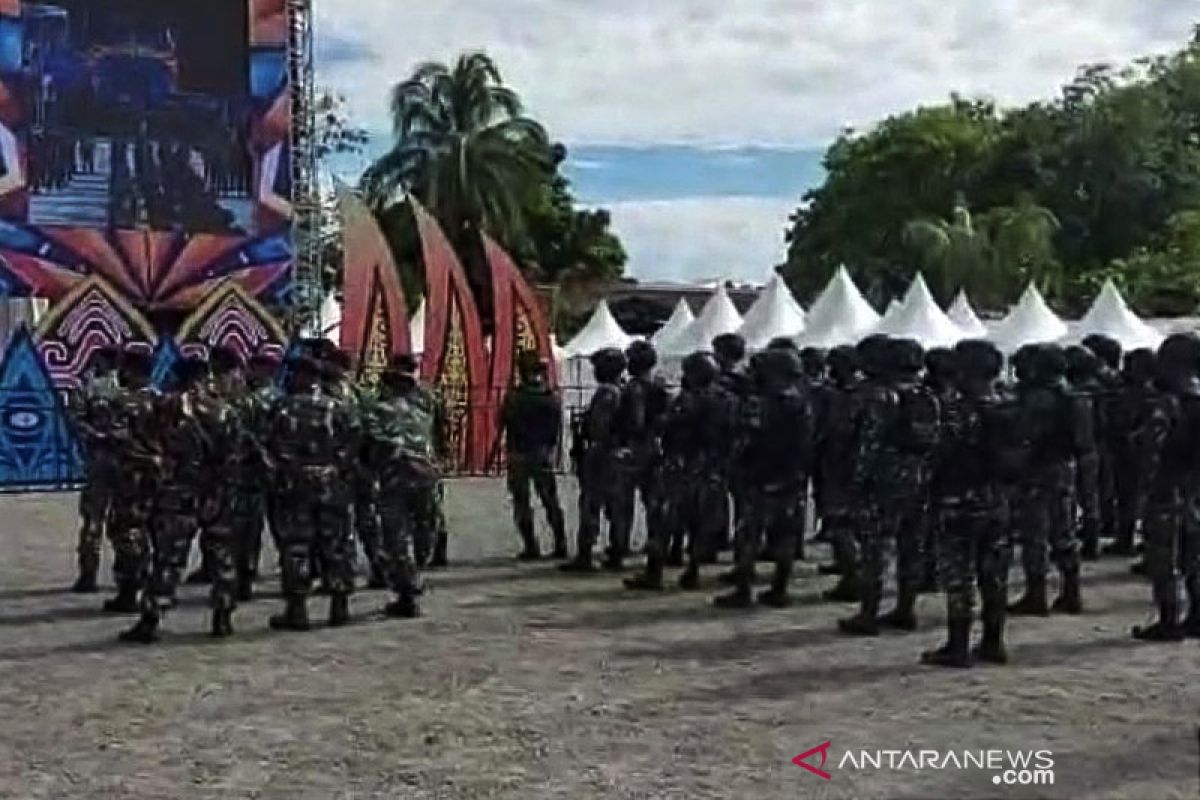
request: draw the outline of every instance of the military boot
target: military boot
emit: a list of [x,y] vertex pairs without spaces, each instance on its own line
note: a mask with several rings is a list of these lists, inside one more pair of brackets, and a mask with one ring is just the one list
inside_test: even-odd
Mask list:
[[268,622],[271,629],[284,631],[308,631],[311,627],[308,615],[306,599],[303,595],[288,595],[284,612],[279,615],[272,616]]
[[736,568],[733,572],[735,577],[732,591],[714,598],[713,604],[716,608],[729,609],[744,609],[753,607],[754,603],[752,588],[747,571]]
[[1071,615],[1080,615],[1083,611],[1080,593],[1080,576],[1079,571],[1077,567],[1064,569],[1061,574],[1062,582],[1059,595],[1052,604],[1051,610],[1056,613],[1063,613]]
[[118,582],[116,596],[104,602],[103,611],[107,613],[118,613],[125,614],[137,612],[140,607],[138,603],[138,591],[136,582],[126,580]]
[[232,609],[226,608],[217,608],[212,611],[211,628],[211,635],[215,638],[226,638],[233,635],[232,616]]
[[1188,612],[1182,626],[1186,637],[1191,638],[1200,638],[1200,609],[1194,604],[1190,604]]
[[98,592],[98,585],[97,578],[99,565],[98,560],[94,555],[89,554],[79,558],[79,574],[77,580],[70,590],[75,593],[86,594]]
[[970,641],[971,617],[949,618],[948,623],[948,640],[941,648],[924,652],[921,657],[921,662],[925,665],[959,668],[968,668],[972,666],[972,661],[970,649]]
[[236,592],[236,597],[239,602],[247,603],[253,601],[254,597],[254,575],[247,573],[238,574]]
[[416,599],[411,592],[400,593],[396,599],[388,604],[384,610],[385,615],[391,618],[406,619],[411,619],[419,617],[421,613]]
[[915,612],[916,592],[906,587],[899,590],[895,608],[890,612],[880,617],[878,623],[882,626],[905,631],[915,631],[918,626],[917,618]]
[[622,582],[627,589],[634,590],[659,591],[664,590],[663,579],[663,565],[661,557],[652,552],[647,555],[647,560],[644,572],[636,577],[628,578]]
[[528,521],[527,523],[523,522],[519,527],[519,532],[523,545],[523,550],[517,555],[517,559],[521,561],[535,561],[540,560],[542,556],[532,521]]
[[793,604],[788,591],[793,570],[793,564],[789,562],[777,562],[775,571],[770,588],[758,594],[756,599],[759,604],[772,608],[780,609],[787,608]]
[[341,627],[346,625],[350,622],[349,595],[344,592],[331,593],[330,601],[328,623],[329,627]]
[[851,603],[860,601],[860,594],[857,577],[854,571],[845,572],[834,587],[821,593],[824,600],[831,602],[847,602]]
[[119,641],[127,643],[150,644],[158,641],[159,633],[160,618],[158,614],[150,612],[143,612],[142,616],[133,627],[119,635]]
[[1039,616],[1044,617],[1049,616],[1049,610],[1047,602],[1045,576],[1031,578],[1027,584],[1024,595],[1015,603],[1008,606],[1007,613],[1012,616]]
[[430,559],[428,563],[428,568],[433,569],[443,569],[448,567],[448,531],[444,530],[439,530],[436,535],[432,557]]
[[880,600],[878,588],[872,587],[859,587],[862,598],[859,612],[855,616],[845,619],[839,620],[838,627],[843,633],[858,636],[879,636],[879,626],[877,618]]
[[972,651],[973,657],[978,661],[999,665],[1008,664],[1008,657],[1003,638],[1005,623],[1005,609],[1002,595],[993,599],[985,594],[982,613],[983,631],[980,642]]
[[1160,642],[1179,642],[1185,638],[1185,627],[1179,624],[1179,608],[1177,603],[1173,602],[1159,604],[1159,620],[1151,626],[1135,626],[1132,631],[1133,638],[1143,641]]
[[568,547],[565,533],[560,527],[553,532],[554,540],[554,545],[552,553],[552,558],[556,560],[566,560],[569,556]]
[[678,583],[681,589],[688,591],[693,591],[699,589],[699,565],[694,561],[688,564],[688,565],[680,576]]

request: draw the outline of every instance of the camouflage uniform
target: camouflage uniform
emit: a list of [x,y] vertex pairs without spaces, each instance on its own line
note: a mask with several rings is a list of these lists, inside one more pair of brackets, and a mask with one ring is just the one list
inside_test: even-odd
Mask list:
[[[347,621],[345,600],[354,589],[352,544],[346,519],[349,502],[346,480],[347,465],[357,445],[345,404],[315,385],[297,377],[291,391],[278,402],[266,444],[274,462],[283,590],[288,606],[284,615],[272,619],[273,628],[304,629],[308,627],[306,600],[312,586],[314,553],[320,556],[325,572],[324,576],[332,596],[330,621],[340,625]],[[300,358],[295,368],[302,373],[319,371],[320,366]]]
[[[1154,601],[1159,611],[1159,620],[1154,625],[1133,630],[1136,638],[1152,641],[1176,641],[1186,636],[1200,637],[1200,526],[1196,517],[1197,486],[1200,475],[1200,379],[1196,375],[1200,359],[1200,340],[1190,335],[1174,335],[1165,341],[1158,354],[1159,392],[1148,397],[1139,428],[1132,432],[1131,443],[1141,454],[1142,471],[1151,473],[1145,525],[1147,571],[1152,581]],[[1181,583],[1188,597],[1188,613],[1182,626],[1179,619]]]
[[826,600],[857,601],[857,558],[856,523],[859,500],[853,484],[857,405],[855,397],[858,384],[857,357],[853,347],[836,347],[829,355],[831,378],[816,388],[816,459],[813,482],[815,499],[823,537],[832,544],[834,564],[820,568],[823,574],[837,574],[842,576],[837,586],[825,593]]
[[1116,540],[1120,517],[1117,480],[1120,464],[1122,443],[1114,429],[1118,401],[1122,386],[1121,374],[1122,348],[1120,343],[1106,336],[1094,334],[1084,338],[1082,344],[1093,352],[1101,362],[1097,377],[1099,391],[1096,397],[1097,431],[1100,458],[1099,475],[1100,525],[1100,538]]
[[940,456],[934,479],[934,495],[939,513],[939,546],[940,578],[946,595],[948,639],[944,647],[922,654],[924,663],[961,667],[970,665],[969,644],[976,585],[982,601],[983,637],[975,655],[997,664],[1007,661],[1003,643],[1010,552],[1005,497],[1002,487],[1003,473],[999,467],[1011,428],[1006,407],[994,384],[1003,361],[1000,352],[985,342],[965,342],[956,351],[963,370],[957,379],[958,391],[942,393]]
[[[628,455],[621,465],[625,473],[621,485],[628,495],[621,503],[630,515],[623,528],[632,531],[635,506],[634,492],[639,495],[645,511],[648,538],[659,535],[657,530],[663,523],[663,501],[658,473],[660,466],[660,425],[670,399],[665,383],[651,373],[657,357],[648,343],[638,342],[627,351],[631,374],[621,393],[620,404],[615,423],[622,448]],[[620,567],[621,553],[609,553],[614,567]]]
[[121,479],[115,484],[109,521],[108,532],[114,553],[113,569],[118,592],[116,597],[105,603],[105,610],[126,613],[138,610],[137,597],[147,578],[151,562],[151,522],[155,504],[162,483],[161,466],[162,462],[156,411],[161,401],[161,393],[150,387],[124,389],[119,396],[113,434],[117,465]]
[[787,351],[766,351],[754,364],[759,390],[743,402],[743,447],[739,460],[747,502],[745,519],[737,541],[736,584],[732,593],[717,599],[718,607],[744,607],[750,604],[754,567],[763,539],[776,568],[771,588],[759,596],[759,602],[776,607],[789,605],[788,588],[796,555],[796,536],[803,536],[802,497],[806,492],[812,459],[813,421],[809,396],[800,384],[802,366],[797,354]]
[[1023,479],[1018,490],[1016,521],[1021,534],[1022,562],[1026,580],[1026,594],[1007,610],[1014,615],[1045,615],[1048,611],[1046,604],[1047,555],[1055,563],[1061,576],[1060,594],[1053,609],[1070,613],[1079,613],[1081,606],[1079,595],[1080,553],[1074,525],[1075,458],[1092,438],[1093,416],[1091,406],[1068,394],[1063,384],[1066,367],[1065,357],[1060,349],[1049,345],[1038,345],[1029,350],[1024,358],[1017,358],[1018,373],[1016,431],[1024,457]]
[[1070,390],[1075,396],[1080,413],[1091,413],[1092,419],[1086,440],[1081,442],[1081,448],[1076,458],[1076,492],[1079,509],[1077,530],[1081,545],[1081,557],[1094,560],[1099,554],[1099,545],[1103,524],[1101,500],[1101,435],[1102,431],[1100,409],[1102,390],[1098,375],[1100,364],[1093,352],[1082,347],[1070,347],[1066,352],[1068,363],[1068,378]]
[[[880,623],[906,630],[915,629],[914,604],[925,574],[921,556],[921,520],[928,500],[930,459],[937,443],[939,419],[938,401],[917,379],[923,357],[919,344],[905,340],[877,340],[863,362],[871,377],[862,392],[855,469],[855,483],[866,506],[866,516],[858,530],[860,614],[839,624],[844,632],[860,635],[875,635]],[[894,549],[896,556],[897,605],[893,612],[878,618],[884,579]]]
[[530,486],[537,495],[553,534],[555,558],[565,558],[567,554],[564,517],[554,472],[554,457],[559,445],[562,420],[561,405],[555,393],[537,376],[529,374],[507,395],[501,414],[501,420],[506,449],[506,472],[507,486],[513,505],[513,518],[524,548],[521,557],[535,559],[542,555],[536,536]]
[[73,590],[80,592],[94,592],[97,587],[97,575],[101,558],[102,543],[111,512],[112,500],[119,477],[112,435],[120,390],[115,374],[91,376],[81,391],[72,393],[69,407],[74,427],[82,444],[85,463],[85,479],[80,496],[79,509],[81,520],[77,550],[79,576]]
[[232,498],[232,523],[234,527],[233,539],[237,545],[236,562],[238,600],[246,601],[251,599],[261,560],[262,534],[267,512],[270,476],[263,449],[272,409],[279,396],[278,389],[269,385],[245,392],[232,401],[232,410],[237,427],[237,439],[236,448],[239,456],[234,466],[236,477]]
[[579,465],[579,525],[577,533],[577,551],[575,559],[561,567],[565,571],[590,571],[594,569],[592,551],[599,536],[602,516],[607,518],[609,526],[609,553],[624,554],[628,547],[628,522],[631,514],[625,505],[629,496],[623,485],[625,472],[617,462],[622,455],[615,425],[621,398],[620,377],[625,365],[625,356],[620,350],[603,350],[592,356],[598,385],[586,411],[582,425],[584,443]]
[[1109,424],[1110,436],[1117,457],[1114,480],[1117,497],[1117,526],[1114,544],[1107,552],[1116,555],[1133,555],[1136,536],[1146,516],[1146,503],[1157,466],[1157,452],[1154,448],[1136,447],[1132,444],[1138,440],[1144,441],[1145,412],[1154,406],[1153,399],[1160,393],[1154,384],[1157,369],[1155,352],[1141,348],[1127,354],[1121,388],[1112,405],[1113,410]]

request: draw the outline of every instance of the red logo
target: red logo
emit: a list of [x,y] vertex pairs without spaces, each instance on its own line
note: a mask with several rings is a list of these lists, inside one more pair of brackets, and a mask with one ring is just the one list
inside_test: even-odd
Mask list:
[[[831,780],[831,775],[822,769],[826,763],[828,751],[831,745],[831,741],[827,741],[807,751],[798,755],[792,759],[792,763],[799,767],[805,769],[826,780]],[[820,766],[817,767],[807,763],[807,759],[818,753],[820,754]]]

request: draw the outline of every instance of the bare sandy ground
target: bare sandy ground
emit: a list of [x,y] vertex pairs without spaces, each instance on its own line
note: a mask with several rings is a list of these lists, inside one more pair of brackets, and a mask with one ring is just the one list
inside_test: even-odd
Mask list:
[[[411,623],[378,618],[384,595],[363,591],[353,600],[359,625],[303,635],[271,634],[265,620],[276,608],[274,570],[263,588],[269,596],[238,611],[234,640],[210,642],[202,591],[187,589],[159,647],[118,646],[114,637],[130,621],[97,614],[100,598],[63,593],[73,576],[74,496],[0,497],[0,798],[321,798],[890,798],[1193,798],[1199,796],[1200,644],[1144,646],[1129,640],[1128,629],[1149,616],[1148,589],[1119,562],[1107,561],[1087,569],[1084,618],[1017,621],[1011,630],[1013,666],[948,672],[921,668],[917,654],[941,640],[941,598],[924,598],[920,633],[861,641],[836,636],[833,623],[848,609],[819,603],[818,592],[830,582],[803,565],[795,584],[799,604],[790,610],[720,614],[706,605],[716,586],[700,594],[633,595],[623,591],[614,575],[566,579],[544,564],[518,566],[507,557],[517,548],[499,481],[465,481],[448,490],[454,569],[431,576],[425,618]],[[838,768],[848,749],[1016,750],[1052,750],[1054,786],[997,786],[990,771]],[[794,756],[828,740],[828,782],[790,763]]]

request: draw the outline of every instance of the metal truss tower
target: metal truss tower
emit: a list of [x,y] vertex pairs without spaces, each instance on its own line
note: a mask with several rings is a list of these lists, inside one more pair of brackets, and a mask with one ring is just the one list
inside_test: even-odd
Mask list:
[[313,0],[287,0],[288,20],[288,74],[291,99],[290,168],[293,213],[294,295],[291,312],[293,333],[319,317],[322,289],[320,256],[321,200],[318,179],[316,100],[313,48]]

